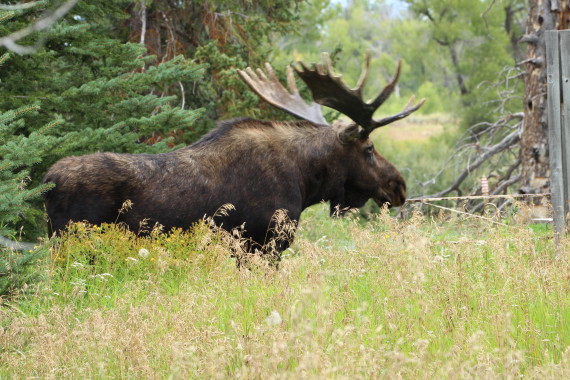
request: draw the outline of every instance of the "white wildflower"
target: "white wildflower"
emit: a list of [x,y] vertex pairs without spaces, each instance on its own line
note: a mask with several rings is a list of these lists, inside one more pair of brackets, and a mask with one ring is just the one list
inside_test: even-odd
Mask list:
[[265,323],[270,326],[274,326],[278,325],[282,323],[282,319],[280,315],[277,311],[273,310],[270,314],[265,320]]

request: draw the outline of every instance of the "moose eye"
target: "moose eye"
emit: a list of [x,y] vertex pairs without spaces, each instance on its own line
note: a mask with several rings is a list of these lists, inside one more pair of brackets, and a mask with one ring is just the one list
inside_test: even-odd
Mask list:
[[375,146],[371,145],[365,148],[365,153],[367,156],[371,156],[373,155],[374,147]]

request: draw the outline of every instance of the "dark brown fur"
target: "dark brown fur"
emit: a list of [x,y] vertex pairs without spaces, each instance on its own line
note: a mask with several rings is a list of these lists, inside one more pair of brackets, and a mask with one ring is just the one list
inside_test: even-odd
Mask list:
[[[396,168],[373,149],[369,140],[354,138],[349,142],[340,137],[338,128],[314,124],[305,121],[287,122],[266,122],[248,119],[225,121],[195,144],[169,153],[159,154],[129,154],[99,153],[62,159],[52,166],[44,178],[44,182],[53,182],[57,186],[46,194],[46,207],[49,219],[50,234],[59,233],[71,221],[87,221],[93,224],[123,222],[133,231],[139,232],[141,221],[148,220],[148,226],[158,222],[168,230],[174,227],[187,228],[205,216],[212,216],[224,203],[236,206],[228,215],[216,217],[216,222],[227,230],[243,225],[245,229],[244,236],[260,247],[273,238],[271,230],[272,217],[276,210],[285,209],[291,221],[298,221],[302,210],[309,206],[322,201],[331,201],[331,211],[337,206],[341,209],[361,206],[370,198],[397,206],[405,202],[405,182]],[[292,238],[292,233],[286,238],[277,239],[277,251],[285,250]],[[132,209],[119,214],[119,210],[127,199],[133,203]]]

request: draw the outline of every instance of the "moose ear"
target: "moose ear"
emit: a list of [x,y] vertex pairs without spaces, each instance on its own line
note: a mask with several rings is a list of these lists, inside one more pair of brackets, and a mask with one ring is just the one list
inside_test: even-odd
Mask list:
[[339,139],[342,144],[348,144],[358,139],[361,139],[362,135],[362,128],[358,125],[354,123],[351,123],[347,125],[340,125],[338,128],[337,135]]

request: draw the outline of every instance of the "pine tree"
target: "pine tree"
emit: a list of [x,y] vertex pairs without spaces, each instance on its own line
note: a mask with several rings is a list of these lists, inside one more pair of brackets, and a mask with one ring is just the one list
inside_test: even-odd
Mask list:
[[[0,113],[0,167],[0,236],[14,235],[16,231],[16,225],[22,217],[38,215],[39,211],[30,202],[52,186],[46,185],[27,186],[30,181],[29,174],[33,166],[41,162],[42,157],[46,155],[48,151],[52,150],[61,142],[61,138],[50,135],[51,130],[61,121],[55,121],[32,133],[28,137],[17,133],[17,129],[24,127],[23,116],[38,111],[39,107],[33,105],[28,107],[22,107],[18,109]],[[8,58],[5,54],[0,60],[4,61]]]
[[279,111],[260,100],[238,77],[235,69],[243,69],[248,66],[261,67],[277,49],[276,41],[278,37],[290,34],[299,28],[299,13],[301,0],[210,0],[190,1],[168,0],[146,0],[144,1],[132,1],[128,9],[130,15],[125,26],[129,40],[144,43],[150,51],[161,59],[169,59],[178,54],[182,54],[208,66],[203,79],[190,85],[185,84],[188,104],[195,108],[203,108],[207,117],[200,119],[193,130],[185,130],[182,138],[187,143],[194,141],[213,126],[216,120],[245,116],[269,119],[288,118],[284,112]]
[[[32,168],[39,163],[46,154],[60,144],[62,139],[52,134],[62,120],[55,120],[26,136],[19,134],[19,130],[25,128],[24,116],[38,113],[40,107],[36,105],[30,105],[7,111],[0,111],[0,303],[14,294],[19,292],[38,276],[38,272],[35,266],[37,260],[45,255],[47,249],[26,249],[21,252],[16,252],[3,246],[18,248],[31,248],[28,244],[18,245],[4,237],[15,237],[18,232],[16,227],[24,217],[36,217],[42,214],[32,202],[52,185],[29,185],[30,181],[29,174]],[[0,59],[0,68],[9,58],[9,54],[4,54]]]
[[[136,43],[125,43],[117,37],[117,28],[127,15],[123,11],[126,1],[101,1],[79,2],[69,15],[47,32],[33,37],[43,41],[44,45],[35,55],[13,56],[0,71],[0,110],[14,110],[17,120],[12,119],[6,114],[8,124],[4,129],[6,134],[26,144],[25,151],[17,151],[8,138],[4,149],[0,154],[0,160],[8,157],[34,160],[33,165],[19,166],[10,173],[19,173],[20,185],[25,180],[31,192],[37,190],[37,195],[46,189],[38,185],[49,166],[62,157],[100,151],[139,153],[156,153],[173,149],[176,145],[173,136],[191,128],[202,110],[187,110],[183,87],[201,78],[204,67],[180,56],[161,62],[147,52],[143,45]],[[21,227],[28,240],[46,230],[40,197],[23,192],[9,202],[3,202],[6,211],[20,209],[15,213],[6,213],[2,220],[6,232],[13,232]],[[34,19],[39,7],[13,14],[13,22],[0,24],[0,35],[5,35]],[[46,120],[57,120],[57,128],[50,128],[51,145],[35,138],[46,134]],[[34,106],[29,112],[21,113],[28,108],[30,103]],[[49,2],[43,1],[39,6],[48,7]],[[9,170],[16,164],[11,164],[3,170]]]
[[[39,113],[40,107],[36,104],[27,104],[6,111],[0,110],[0,236],[14,236],[17,232],[16,227],[22,218],[41,215],[40,211],[31,203],[52,185],[37,185],[28,186],[31,181],[30,174],[34,167],[39,164],[46,155],[61,143],[62,138],[53,135],[54,127],[62,122],[58,119],[43,125],[27,134],[21,132],[27,129],[25,117]],[[19,12],[5,12],[0,15],[0,22],[4,25]],[[0,72],[4,67],[9,60],[10,55],[6,53],[0,57]]]

